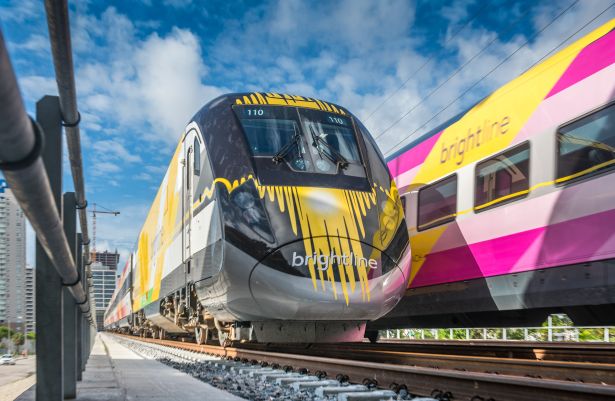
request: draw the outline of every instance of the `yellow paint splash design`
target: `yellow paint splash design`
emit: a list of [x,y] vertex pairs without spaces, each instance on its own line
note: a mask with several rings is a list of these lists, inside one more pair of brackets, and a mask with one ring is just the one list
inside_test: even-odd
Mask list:
[[342,109],[342,108],[329,103],[312,98],[300,96],[274,93],[260,93],[256,92],[248,95],[245,95],[241,98],[236,99],[235,103],[238,105],[271,105],[284,106],[299,107],[320,110],[334,113],[342,115],[347,115],[347,112]]
[[[162,276],[166,251],[171,244],[176,230],[176,221],[178,216],[180,203],[180,193],[176,191],[177,179],[182,177],[178,174],[178,162],[183,146],[183,141],[179,142],[164,180],[151,207],[139,237],[136,255],[135,273],[133,293],[133,310],[139,310],[159,297]],[[159,213],[163,213],[161,223]]]
[[[335,300],[339,295],[337,291],[334,267],[332,263],[325,267],[319,263],[319,255],[335,255],[342,261],[337,267],[344,299],[349,305],[349,294],[355,293],[358,280],[363,301],[370,301],[370,293],[368,273],[370,268],[364,265],[355,267],[348,259],[340,259],[344,255],[354,254],[356,258],[364,258],[361,242],[367,235],[364,219],[369,211],[376,205],[377,198],[376,193],[377,189],[386,194],[388,198],[383,205],[379,218],[379,228],[372,238],[374,248],[369,258],[379,260],[381,256],[379,249],[386,249],[403,219],[401,204],[395,184],[391,181],[389,190],[377,185],[370,192],[329,188],[290,186],[271,186],[263,185],[251,175],[232,182],[224,178],[216,178],[210,187],[205,189],[201,197],[210,199],[214,193],[216,183],[223,184],[230,193],[249,180],[253,181],[260,199],[276,204],[280,212],[288,216],[290,225],[294,234],[302,237],[306,255],[317,255],[307,261],[314,291],[326,291],[329,284]],[[199,207],[200,201],[194,203],[193,208]]]

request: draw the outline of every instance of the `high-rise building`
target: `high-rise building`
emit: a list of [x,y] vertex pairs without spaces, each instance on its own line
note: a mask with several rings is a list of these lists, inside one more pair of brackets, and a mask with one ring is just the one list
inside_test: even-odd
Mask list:
[[116,252],[118,251],[112,253],[107,251],[102,252],[91,252],[91,260],[94,262],[99,262],[103,265],[108,267],[114,270],[117,270],[117,266],[119,262],[120,255]]
[[[26,264],[26,237],[25,218],[23,213],[7,184],[4,180],[0,178],[0,324],[9,325],[15,330],[23,330],[23,325],[28,323],[27,308],[26,301],[29,294],[33,300],[33,285],[29,293]],[[33,313],[30,323],[35,322]],[[29,275],[33,276],[31,270]]]
[[25,320],[26,328],[27,332],[35,332],[35,321],[36,317],[35,310],[35,279],[36,275],[35,273],[35,269],[28,265],[26,265],[25,273]]
[[115,267],[107,266],[98,261],[92,263],[91,268],[93,283],[93,295],[95,303],[97,324],[100,331],[103,329],[104,323],[104,313],[110,301],[116,285],[116,271],[117,261]]

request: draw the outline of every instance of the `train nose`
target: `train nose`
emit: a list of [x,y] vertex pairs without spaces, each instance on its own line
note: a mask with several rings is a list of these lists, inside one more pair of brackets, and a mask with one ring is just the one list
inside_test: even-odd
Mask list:
[[[402,297],[407,285],[407,273],[386,254],[363,242],[341,237],[310,237],[286,244],[272,253],[253,268],[249,279],[250,290],[253,300],[266,315],[289,320],[373,320],[385,314],[393,308]],[[400,265],[406,263],[404,258]]]

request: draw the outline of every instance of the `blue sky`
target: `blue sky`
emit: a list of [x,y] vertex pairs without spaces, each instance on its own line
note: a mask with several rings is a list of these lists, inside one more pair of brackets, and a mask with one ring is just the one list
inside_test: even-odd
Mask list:
[[[69,2],[79,108],[82,116],[82,137],[88,201],[121,211],[120,217],[98,216],[98,248],[119,249],[124,258],[132,247],[184,126],[199,108],[221,93],[249,91],[275,91],[316,97],[344,105],[365,122],[385,154],[473,84],[479,84],[416,133],[414,137],[443,121],[525,70],[611,4],[605,0],[582,0],[539,34],[552,19],[574,1],[433,1],[379,0],[299,1],[292,0],[248,1],[192,1],[188,0],[92,1]],[[37,99],[46,94],[57,94],[42,0],[1,0],[0,23],[29,113],[33,113]],[[570,40],[615,17],[613,7]],[[511,59],[481,81],[484,74],[529,40]],[[412,108],[412,112],[385,133],[380,133]],[[465,67],[425,100],[430,93],[461,67]],[[66,163],[65,189],[70,191],[72,184]],[[375,108],[395,94],[374,113]]]

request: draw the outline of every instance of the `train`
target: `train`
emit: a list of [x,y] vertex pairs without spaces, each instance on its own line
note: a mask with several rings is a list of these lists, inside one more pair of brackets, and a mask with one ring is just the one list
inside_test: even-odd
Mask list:
[[364,338],[366,323],[387,314],[402,298],[409,278],[410,260],[409,238],[399,194],[385,160],[365,126],[345,108],[326,101],[295,95],[254,92],[222,95],[208,103],[187,124],[115,290],[104,317],[104,329],[155,338],[194,337],[199,344],[207,341],[310,342],[358,341]]
[[389,314],[368,325],[368,330],[409,327],[435,328],[539,326],[550,313],[566,313],[577,325],[614,325],[615,321],[615,33],[615,20],[611,20],[528,70],[450,120],[421,136],[389,157],[387,161],[404,204],[412,252],[409,282],[404,298]]

